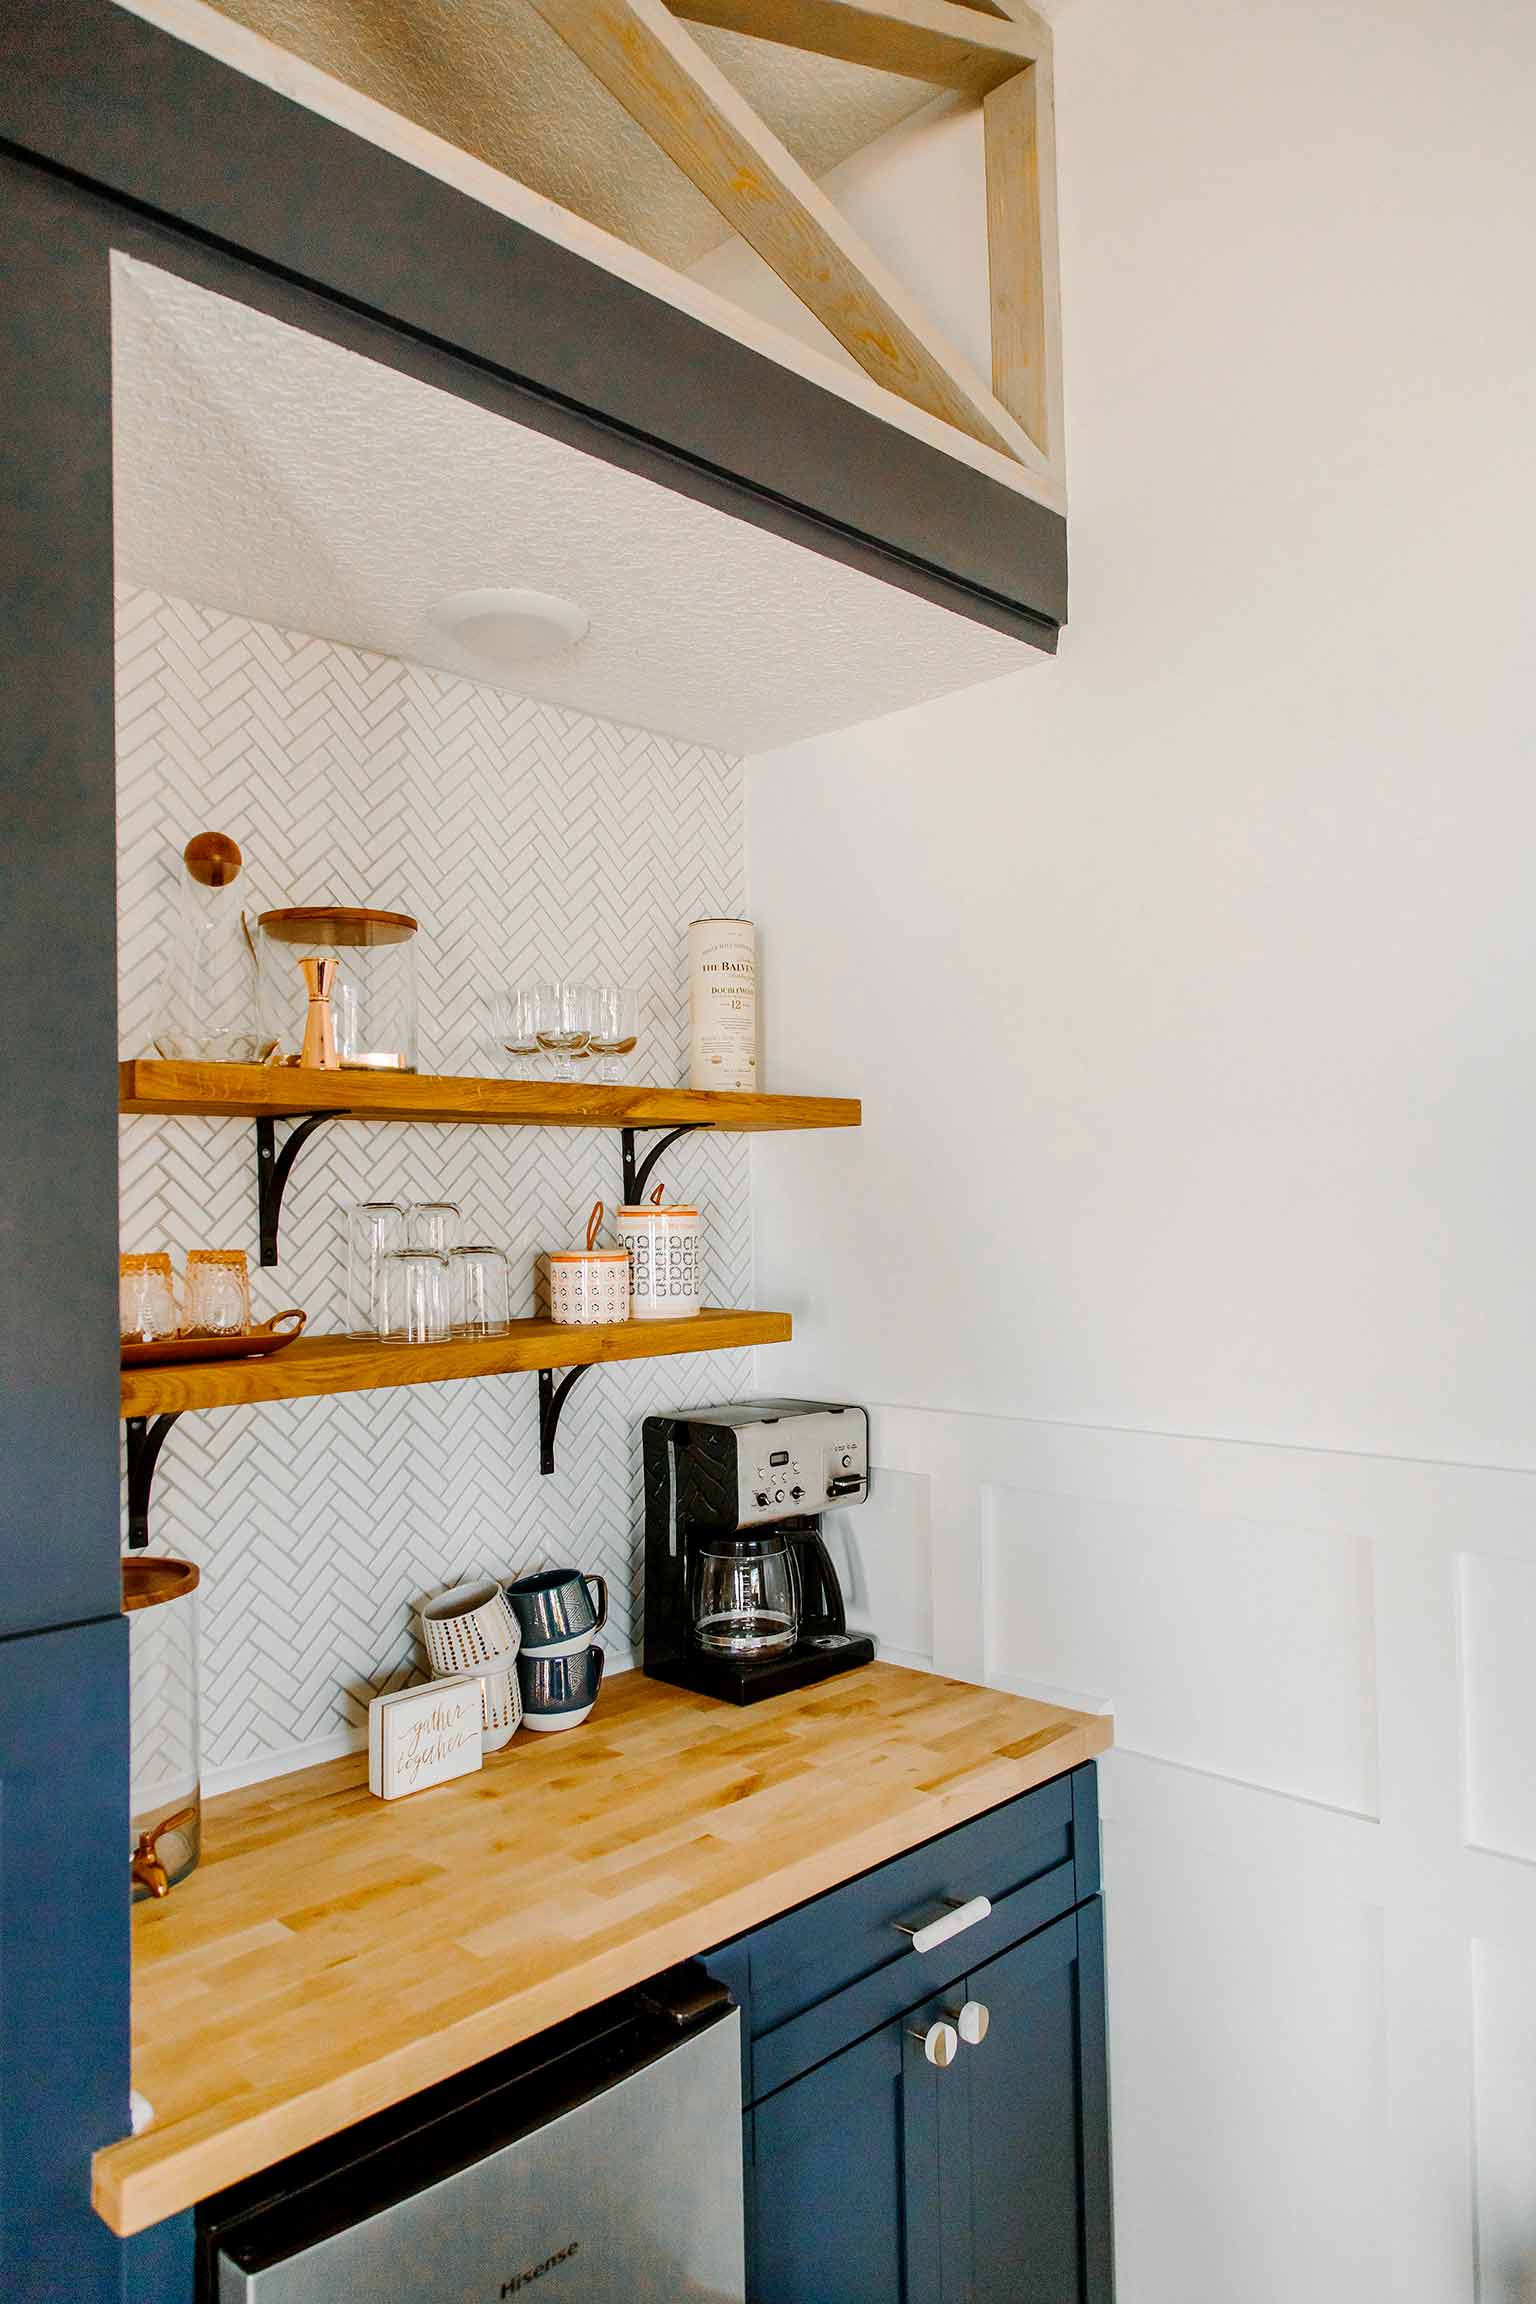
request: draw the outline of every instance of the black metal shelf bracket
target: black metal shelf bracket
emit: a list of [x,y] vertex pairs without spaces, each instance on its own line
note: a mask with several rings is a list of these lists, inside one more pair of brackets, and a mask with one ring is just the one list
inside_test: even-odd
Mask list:
[[648,1153],[637,1168],[635,1140],[638,1130],[632,1126],[621,1129],[623,1168],[623,1204],[629,1206],[638,1205],[656,1163],[672,1144],[687,1134],[712,1127],[716,1124],[707,1120],[682,1124],[669,1130]]
[[276,1118],[267,1116],[256,1118],[257,1165],[260,1247],[260,1263],[264,1268],[277,1265],[279,1225],[284,1192],[297,1155],[311,1135],[326,1121],[348,1116],[338,1111],[324,1111],[297,1118],[280,1149],[276,1140]]
[[555,1439],[561,1413],[566,1400],[578,1380],[588,1372],[590,1364],[583,1364],[570,1369],[557,1385],[552,1371],[546,1369],[538,1371],[540,1454],[540,1470],[542,1475],[552,1475],[555,1470]]
[[156,1465],[165,1440],[182,1411],[170,1411],[150,1420],[141,1416],[125,1419],[128,1507],[128,1545],[130,1550],[142,1550],[149,1544],[149,1508]]

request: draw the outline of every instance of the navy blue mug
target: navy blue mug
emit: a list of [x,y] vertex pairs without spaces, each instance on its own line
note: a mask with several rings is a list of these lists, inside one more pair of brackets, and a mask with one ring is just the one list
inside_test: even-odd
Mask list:
[[506,1597],[520,1628],[522,1653],[566,1654],[582,1648],[605,1625],[608,1611],[608,1589],[604,1578],[564,1568],[550,1568],[523,1577],[506,1587]]
[[590,1643],[565,1655],[519,1655],[517,1667],[523,1704],[523,1727],[536,1731],[554,1731],[579,1725],[591,1710],[601,1686],[604,1668],[604,1650]]

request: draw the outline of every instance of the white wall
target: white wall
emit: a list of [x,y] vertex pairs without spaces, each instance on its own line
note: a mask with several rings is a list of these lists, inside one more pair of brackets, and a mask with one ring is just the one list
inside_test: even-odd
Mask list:
[[[1070,1687],[1115,1701],[1121,1750],[1105,1771],[1121,2304],[1515,2304],[1536,2294],[1535,1811],[1530,1657],[1536,1652],[1536,1092],[1532,588],[1536,503],[1534,12],[1521,4],[1073,0],[1056,25],[1074,606],[1059,660],[966,696],[753,762],[747,783],[751,904],[763,935],[769,1083],[864,1092],[861,1137],[760,1139],[752,1149],[759,1295],[798,1316],[774,1384],[874,1402],[882,1491],[848,1526],[869,1608],[893,1649],[981,1679]],[[935,237],[929,176],[913,284]]]

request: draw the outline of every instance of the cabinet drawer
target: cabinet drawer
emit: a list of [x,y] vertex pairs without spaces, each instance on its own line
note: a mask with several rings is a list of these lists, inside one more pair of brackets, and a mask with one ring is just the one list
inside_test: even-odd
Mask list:
[[[756,2101],[837,2049],[1054,1919],[1098,1888],[1096,1773],[1090,1763],[813,1900],[710,1956],[707,1965],[729,1985],[743,2012],[746,2101]],[[991,1914],[928,1950],[919,1951],[908,1931],[980,1896],[989,1900]]]

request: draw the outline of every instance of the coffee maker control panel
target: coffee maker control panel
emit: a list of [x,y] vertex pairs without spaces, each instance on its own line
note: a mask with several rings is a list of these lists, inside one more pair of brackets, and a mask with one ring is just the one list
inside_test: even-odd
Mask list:
[[775,1404],[764,1404],[760,1418],[736,1424],[738,1527],[744,1529],[798,1515],[815,1515],[861,1502],[868,1492],[868,1425],[865,1410],[852,1407],[773,1410]]

